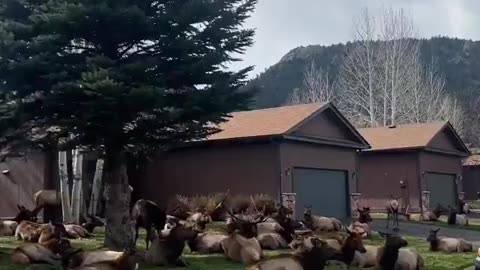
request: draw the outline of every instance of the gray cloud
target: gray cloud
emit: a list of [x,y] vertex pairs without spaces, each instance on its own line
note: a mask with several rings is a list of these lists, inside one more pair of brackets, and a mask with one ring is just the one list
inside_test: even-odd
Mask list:
[[249,65],[255,65],[255,71],[249,75],[254,76],[266,68],[279,61],[282,56],[295,47],[315,44],[328,45],[351,40],[353,21],[363,7],[368,7],[374,15],[378,14],[383,7],[404,8],[407,13],[411,15],[420,37],[446,36],[471,39],[476,40],[480,39],[480,30],[477,30],[480,20],[480,1],[475,0],[338,0],[259,0],[256,10],[245,26],[257,29],[254,46],[248,49],[242,57],[244,61],[232,64],[231,68],[236,70]]

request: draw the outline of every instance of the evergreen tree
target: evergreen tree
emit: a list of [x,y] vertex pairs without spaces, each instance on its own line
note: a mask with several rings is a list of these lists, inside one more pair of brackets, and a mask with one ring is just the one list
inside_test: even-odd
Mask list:
[[213,125],[224,121],[230,112],[248,107],[252,93],[238,90],[244,84],[249,67],[237,72],[228,71],[225,66],[228,62],[241,60],[236,57],[252,44],[254,31],[241,27],[254,8],[257,0],[19,0],[6,0],[0,3],[0,119],[0,132],[15,125],[16,133],[4,138],[11,145],[16,141],[32,142],[37,146],[47,147],[52,142],[59,147],[71,148],[77,146],[104,153],[106,180],[106,246],[115,249],[131,246],[132,233],[129,215],[130,196],[126,168],[126,157],[133,154],[144,155],[165,149],[179,143],[203,138],[219,130]]

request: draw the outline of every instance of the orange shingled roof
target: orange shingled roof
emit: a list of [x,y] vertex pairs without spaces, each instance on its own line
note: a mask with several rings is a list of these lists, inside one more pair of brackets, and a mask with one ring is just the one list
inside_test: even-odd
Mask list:
[[302,122],[316,112],[326,105],[326,103],[314,103],[308,104],[287,106],[265,109],[264,109],[231,113],[232,117],[228,119],[228,121],[219,125],[219,127],[222,131],[209,137],[208,140],[218,140],[239,138],[254,137],[281,135],[286,133],[291,129]]
[[366,128],[358,129],[359,133],[368,141],[371,146],[371,151],[402,149],[410,149],[426,147],[436,134],[441,131],[446,124],[446,122],[432,122],[434,123],[418,124],[414,124],[398,125],[393,128],[388,127]]
[[480,166],[480,155],[477,154],[469,156],[463,163],[463,166]]

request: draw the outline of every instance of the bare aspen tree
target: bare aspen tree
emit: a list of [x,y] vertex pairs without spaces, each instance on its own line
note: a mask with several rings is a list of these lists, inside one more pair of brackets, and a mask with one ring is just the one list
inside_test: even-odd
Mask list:
[[365,8],[355,26],[355,42],[347,49],[342,70],[340,74],[339,101],[339,107],[348,119],[358,127],[371,127],[410,123],[421,123],[442,120],[449,120],[458,128],[463,121],[463,113],[458,102],[446,94],[444,78],[435,69],[433,65],[426,67],[421,64],[419,53],[420,41],[416,38],[416,32],[411,19],[401,10],[385,9],[379,20],[371,16]]
[[71,208],[68,179],[67,162],[67,153],[64,151],[61,152],[58,152],[59,160],[58,158],[59,172],[60,186],[62,206],[62,214],[64,223],[72,223],[72,217]]
[[335,83],[330,80],[328,72],[324,73],[321,69],[317,69],[314,61],[312,60],[310,64],[304,72],[304,76],[302,86],[303,87],[294,89],[288,99],[287,104],[298,104],[311,103],[328,102],[333,100],[334,96],[334,91]]
[[344,64],[341,73],[339,107],[344,109],[345,114],[356,123],[361,126],[376,126],[379,124],[377,120],[378,112],[378,99],[380,90],[378,86],[378,74],[377,70],[378,64],[378,43],[376,39],[376,29],[375,20],[370,14],[368,9],[363,9],[360,17],[355,21],[354,36],[355,45],[351,48],[347,48]]

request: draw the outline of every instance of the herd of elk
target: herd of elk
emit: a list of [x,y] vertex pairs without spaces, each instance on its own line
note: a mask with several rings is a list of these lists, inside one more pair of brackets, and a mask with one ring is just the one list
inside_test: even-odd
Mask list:
[[[346,228],[342,222],[334,218],[314,215],[311,206],[304,207],[303,223],[294,221],[292,210],[282,205],[275,205],[275,211],[256,208],[252,198],[254,212],[246,213],[232,213],[231,208],[225,204],[229,191],[213,210],[222,209],[226,214],[224,232],[207,230],[207,224],[212,222],[212,217],[204,212],[186,212],[182,217],[168,215],[166,210],[158,206],[155,202],[141,199],[136,202],[131,211],[131,217],[135,225],[135,244],[137,240],[140,227],[146,229],[146,252],[144,258],[145,262],[157,266],[189,266],[181,257],[186,245],[191,251],[202,254],[223,253],[227,259],[245,264],[249,270],[263,270],[292,269],[296,270],[323,269],[328,261],[338,261],[348,266],[371,267],[378,269],[388,269],[411,270],[423,269],[423,259],[416,250],[407,248],[408,243],[397,233],[399,208],[398,198],[393,196],[387,203],[387,226],[393,217],[394,233],[379,233],[385,240],[385,244],[381,246],[363,245],[363,239],[371,233],[370,223],[372,219],[369,207],[356,208],[360,216]],[[45,190],[36,197],[37,207],[32,211],[18,205],[19,212],[15,218],[0,224],[0,232],[7,231],[25,242],[17,247],[11,255],[12,261],[19,264],[45,263],[63,267],[67,270],[131,270],[138,269],[137,257],[133,250],[117,251],[102,250],[89,252],[73,248],[68,239],[90,237],[97,226],[103,226],[104,222],[98,217],[90,216],[82,226],[71,224],[46,223],[42,224],[36,222],[37,209],[48,204]],[[456,252],[471,252],[473,248],[471,243],[463,239],[438,237],[438,230],[431,230],[427,239],[431,251]],[[268,259],[264,255],[264,250],[288,249],[292,249],[291,253]],[[449,223],[457,224],[464,215],[449,207]],[[446,209],[438,206],[430,212],[437,219]],[[327,237],[320,236],[327,232]]]

